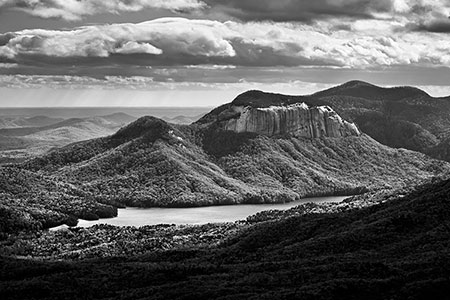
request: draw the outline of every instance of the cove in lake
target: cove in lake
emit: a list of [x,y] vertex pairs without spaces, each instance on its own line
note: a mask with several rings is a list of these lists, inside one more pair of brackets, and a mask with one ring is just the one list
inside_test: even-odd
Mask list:
[[[134,208],[118,209],[118,217],[93,221],[79,220],[78,227],[87,227],[99,224],[106,224],[118,226],[134,226],[138,227],[146,225],[169,224],[174,224],[178,225],[187,224],[191,225],[211,223],[232,222],[240,220],[244,220],[249,216],[265,210],[270,210],[275,209],[284,210],[309,202],[319,203],[328,202],[340,202],[349,196],[331,196],[329,197],[322,197],[306,198],[288,203],[272,204],[251,204],[216,206],[185,208]],[[51,229],[57,230],[68,226],[62,225]]]

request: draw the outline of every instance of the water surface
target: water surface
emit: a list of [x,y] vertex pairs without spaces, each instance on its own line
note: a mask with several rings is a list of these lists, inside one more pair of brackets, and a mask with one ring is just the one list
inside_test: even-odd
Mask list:
[[348,197],[340,196],[334,196],[330,197],[324,197],[306,198],[293,202],[278,204],[260,204],[238,205],[215,206],[188,208],[127,208],[118,210],[118,217],[107,219],[102,219],[94,221],[79,220],[78,227],[87,227],[98,224],[108,224],[118,226],[138,226],[164,224],[192,224],[200,224],[226,222],[232,222],[245,219],[249,216],[261,211],[274,209],[285,210],[306,202],[312,202],[316,203],[327,202],[339,202]]

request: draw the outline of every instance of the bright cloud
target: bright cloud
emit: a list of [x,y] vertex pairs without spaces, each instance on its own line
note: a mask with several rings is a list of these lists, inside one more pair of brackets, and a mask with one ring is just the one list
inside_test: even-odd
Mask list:
[[220,23],[211,21],[191,21],[184,19],[161,19],[137,24],[120,24],[96,26],[88,26],[66,31],[45,30],[35,29],[0,35],[0,40],[5,40],[4,45],[0,47],[0,57],[20,61],[20,57],[35,56],[65,58],[88,57],[108,57],[113,53],[128,54],[143,54],[160,55],[164,53],[168,55],[213,56],[219,57],[236,55],[229,41],[225,39],[227,28]]

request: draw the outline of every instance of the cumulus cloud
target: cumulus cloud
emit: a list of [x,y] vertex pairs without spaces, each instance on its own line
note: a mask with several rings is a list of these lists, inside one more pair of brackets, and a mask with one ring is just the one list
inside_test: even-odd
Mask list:
[[[301,22],[307,24],[314,24],[324,20],[334,24],[336,30],[352,30],[354,22],[377,20],[377,25],[388,26],[393,22],[396,30],[411,31],[421,31],[445,33],[450,32],[450,2],[446,0],[346,0],[276,0],[134,0],[0,0],[0,10],[17,10],[43,18],[54,18],[69,21],[79,21],[87,16],[105,13],[120,14],[124,12],[134,12],[151,9],[162,9],[177,13],[181,16],[199,17],[209,19],[242,21],[247,22]],[[0,39],[0,45],[5,42]]]
[[[68,63],[80,58],[106,58],[116,54],[147,54],[151,56],[164,55],[165,59],[169,57],[184,56],[219,57],[236,55],[229,41],[224,38],[227,29],[221,23],[209,21],[191,21],[184,19],[160,19],[138,24],[120,24],[96,26],[88,26],[66,31],[33,29],[0,35],[0,41],[4,40],[3,46],[0,46],[0,57],[21,61],[26,60],[30,57],[52,58],[66,58]],[[150,63],[156,59],[146,57]],[[55,63],[64,62],[58,59]]]
[[335,30],[334,24],[327,22],[317,22],[312,25],[296,23],[251,22],[245,23],[231,21],[223,22],[207,20],[194,20],[179,18],[164,18],[136,24],[118,24],[80,27],[69,30],[46,30],[36,29],[0,34],[0,62],[24,65],[73,66],[108,66],[117,65],[162,66],[225,65],[262,67],[281,66],[320,66],[354,68],[373,68],[400,65],[450,66],[450,44],[438,34],[433,34],[417,31],[394,31],[397,21],[363,20],[353,23],[351,30]]
[[202,8],[206,5],[198,0],[106,0],[42,0],[0,0],[0,9],[13,9],[23,11],[32,15],[44,18],[58,18],[70,21],[80,20],[83,16],[105,13],[117,13],[130,11],[134,12],[149,8],[157,8],[185,12]]

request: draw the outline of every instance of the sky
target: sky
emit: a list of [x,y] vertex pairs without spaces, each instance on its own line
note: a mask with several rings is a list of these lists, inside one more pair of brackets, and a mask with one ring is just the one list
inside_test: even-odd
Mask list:
[[450,96],[450,0],[156,0],[0,0],[0,107],[40,106],[215,106],[230,101],[241,92],[252,89],[291,94],[307,94],[352,80],[362,80],[382,86],[416,85],[434,96]]

